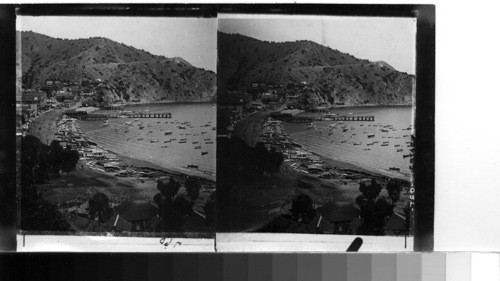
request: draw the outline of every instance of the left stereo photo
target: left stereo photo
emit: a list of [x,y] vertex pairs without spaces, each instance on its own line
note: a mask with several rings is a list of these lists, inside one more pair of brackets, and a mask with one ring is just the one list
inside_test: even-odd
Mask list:
[[18,184],[18,226],[20,234],[81,235],[100,235],[154,237],[213,238],[215,234],[216,106],[216,54],[217,18],[190,18],[91,16],[28,16],[18,15],[17,20],[17,98],[18,171],[21,180]]

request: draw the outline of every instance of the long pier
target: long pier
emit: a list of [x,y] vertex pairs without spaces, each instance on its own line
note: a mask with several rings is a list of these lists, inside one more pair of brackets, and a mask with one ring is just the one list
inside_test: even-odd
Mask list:
[[127,118],[172,118],[172,114],[170,113],[154,113],[148,114],[140,113],[136,113],[134,114],[129,114],[125,115],[121,114],[79,114],[72,117],[74,117],[81,120],[103,120],[111,118],[118,118],[122,117]]
[[277,118],[277,119],[285,122],[294,123],[310,123],[316,121],[367,121],[371,122],[375,121],[375,120],[374,116],[335,116],[324,118],[326,117],[315,117],[295,116],[282,116]]

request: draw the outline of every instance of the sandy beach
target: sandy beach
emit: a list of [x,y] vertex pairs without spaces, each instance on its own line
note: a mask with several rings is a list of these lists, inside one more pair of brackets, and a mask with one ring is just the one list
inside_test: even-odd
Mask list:
[[[279,216],[292,201],[295,195],[299,193],[304,193],[310,196],[316,205],[321,205],[332,200],[343,203],[353,203],[359,194],[359,179],[375,178],[381,184],[385,186],[389,178],[361,168],[355,165],[328,158],[321,155],[315,155],[320,157],[325,166],[329,166],[340,173],[347,172],[355,176],[351,178],[343,178],[337,177],[330,179],[319,178],[315,175],[303,172],[292,165],[292,161],[285,160],[281,166],[280,171],[256,183],[238,186],[239,195],[253,202],[257,202],[260,206],[259,214],[268,214],[266,218],[261,217],[250,223],[233,222],[240,225],[232,225],[237,232],[239,227],[241,231],[254,231],[275,217]],[[256,145],[262,130],[262,125],[270,112],[257,112],[249,115],[238,123],[235,128],[235,136],[241,138],[249,145]],[[396,204],[395,212],[402,214],[408,199],[407,192],[403,190],[400,202]],[[409,182],[403,183],[404,187],[409,187]],[[387,195],[384,188],[380,195]]]
[[34,119],[31,125],[30,129],[28,133],[36,137],[43,143],[48,145],[54,139],[54,135],[57,129],[57,120],[59,117],[66,109],[55,109],[44,113],[40,116]]
[[[57,178],[51,178],[49,183],[39,186],[44,197],[48,198],[55,196],[82,198],[88,199],[88,197],[97,192],[102,192],[108,196],[112,202],[119,203],[126,199],[135,200],[145,200],[152,201],[154,195],[158,193],[157,186],[156,177],[151,178],[141,177],[118,177],[111,173],[105,172],[97,169],[93,169],[86,163],[90,160],[80,159],[77,165],[76,170],[67,174],[62,174]],[[57,121],[65,109],[58,109],[45,113],[34,120],[29,134],[36,136],[44,143],[48,144],[55,139],[54,135],[57,131]],[[182,181],[188,176],[197,178],[203,184],[209,186],[213,186],[214,182],[206,179],[174,171],[170,171],[164,167],[143,160],[135,159],[115,153],[121,162],[136,170],[144,170],[155,171],[159,172],[161,176],[173,176]],[[200,192],[200,196],[195,205],[195,210],[203,213],[203,206],[208,198],[209,193],[204,193]],[[180,192],[185,192],[183,187]]]

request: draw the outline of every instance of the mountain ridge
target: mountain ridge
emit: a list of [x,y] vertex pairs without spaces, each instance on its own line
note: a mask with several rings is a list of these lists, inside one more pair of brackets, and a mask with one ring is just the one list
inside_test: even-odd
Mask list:
[[21,45],[23,84],[24,88],[41,87],[46,80],[54,79],[70,81],[92,81],[98,79],[105,80],[104,95],[108,101],[120,100],[126,102],[137,100],[144,102],[173,101],[213,101],[216,97],[216,76],[214,72],[193,66],[184,59],[179,57],[169,58],[151,53],[102,37],[96,37],[77,39],[65,39],[55,38],[30,31],[17,32],[21,40]]
[[300,40],[292,42],[273,42],[263,41],[243,35],[218,32],[219,63],[218,70],[218,87],[221,92],[229,90],[245,90],[250,88],[253,83],[284,84],[292,83],[297,84],[303,83],[309,85],[305,91],[307,102],[334,104],[357,105],[378,104],[382,105],[411,104],[415,81],[415,76],[398,71],[384,61],[373,62],[353,56],[308,40]]

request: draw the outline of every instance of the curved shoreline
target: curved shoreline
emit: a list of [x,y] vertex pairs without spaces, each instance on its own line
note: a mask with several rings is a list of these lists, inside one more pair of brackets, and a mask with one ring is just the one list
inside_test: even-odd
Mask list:
[[[111,153],[117,156],[120,161],[138,168],[144,168],[171,175],[194,177],[204,181],[215,182],[215,176],[203,175],[196,173],[191,173],[161,166],[146,160],[132,158],[107,148],[106,145],[96,142],[98,147]],[[40,139],[44,143],[48,145],[53,140],[55,140],[55,134],[57,130],[57,126],[56,125],[58,120],[63,114],[66,109],[56,109],[56,110],[47,112],[38,117],[33,120],[33,125],[28,133]],[[85,138],[92,141],[84,132],[82,132]],[[42,128],[39,130],[36,128]]]
[[[268,111],[264,112],[256,112],[247,116],[236,125],[235,134],[240,138],[244,140],[248,145],[255,146],[262,132],[262,125],[269,116],[272,111]],[[365,168],[353,163],[346,162],[330,158],[305,148],[307,146],[296,141],[289,135],[282,125],[280,125],[283,132],[288,134],[287,139],[300,145],[301,145],[302,149],[312,154],[321,158],[328,165],[339,169],[352,171],[369,176],[385,179],[395,179],[406,183],[411,184],[411,179],[396,177]],[[251,120],[247,118],[251,116]],[[248,128],[252,128],[249,131]]]

